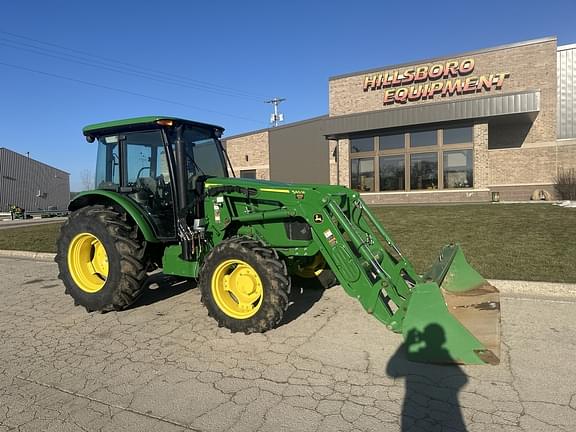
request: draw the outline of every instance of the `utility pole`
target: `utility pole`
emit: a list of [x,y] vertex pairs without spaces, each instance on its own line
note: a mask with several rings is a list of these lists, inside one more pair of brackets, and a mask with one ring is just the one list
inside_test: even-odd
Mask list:
[[278,107],[280,103],[286,100],[285,98],[280,98],[276,97],[270,100],[264,102],[273,104],[274,108],[274,113],[271,114],[270,121],[273,127],[278,127],[279,123],[284,121],[284,117],[283,114],[278,112]]

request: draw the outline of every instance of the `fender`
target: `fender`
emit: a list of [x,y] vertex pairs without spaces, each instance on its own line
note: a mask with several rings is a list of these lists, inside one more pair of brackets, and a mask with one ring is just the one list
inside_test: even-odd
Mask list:
[[134,203],[123,195],[112,191],[102,190],[93,190],[79,193],[69,204],[68,209],[74,211],[86,206],[96,204],[104,204],[114,202],[125,210],[135,222],[142,233],[146,241],[155,243],[159,242],[154,231],[152,223],[147,215]]

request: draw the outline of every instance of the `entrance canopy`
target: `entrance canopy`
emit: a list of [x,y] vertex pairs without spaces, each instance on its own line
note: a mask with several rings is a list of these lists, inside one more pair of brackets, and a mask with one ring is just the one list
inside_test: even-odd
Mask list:
[[327,118],[325,136],[329,139],[335,139],[341,136],[364,131],[442,122],[510,116],[528,119],[532,122],[540,110],[540,91],[526,91],[524,92],[511,93],[454,101],[448,101],[431,104],[423,104],[394,109],[389,109]]

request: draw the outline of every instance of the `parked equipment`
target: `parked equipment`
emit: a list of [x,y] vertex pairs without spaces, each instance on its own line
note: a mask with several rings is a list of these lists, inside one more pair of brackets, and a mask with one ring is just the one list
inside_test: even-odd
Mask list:
[[390,329],[404,335],[409,358],[431,362],[453,362],[471,364],[499,363],[500,329],[499,293],[469,265],[458,245],[445,246],[429,273],[419,275],[356,192],[340,186],[288,184],[229,177],[227,156],[219,139],[223,131],[221,127],[174,118],[155,116],[116,121],[88,126],[82,131],[89,142],[98,142],[95,190],[81,193],[70,204],[71,215],[61,230],[56,259],[67,293],[89,311],[121,310],[131,305],[143,291],[147,272],[160,267],[165,274],[198,279],[203,304],[218,323],[234,332],[263,332],[278,326],[287,307],[292,278],[308,279],[331,285],[337,282],[371,314]]

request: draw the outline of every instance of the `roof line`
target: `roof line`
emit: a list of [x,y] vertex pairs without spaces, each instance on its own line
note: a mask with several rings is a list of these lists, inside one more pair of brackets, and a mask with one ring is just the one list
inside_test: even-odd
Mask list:
[[359,75],[372,73],[392,69],[419,64],[432,63],[436,61],[443,60],[448,58],[459,57],[475,54],[480,54],[500,50],[520,47],[535,44],[554,41],[558,40],[556,36],[550,36],[546,37],[497,46],[476,50],[463,52],[437,57],[390,65],[349,73],[333,76],[329,78],[329,81],[356,76]]
[[55,167],[47,164],[15,151],[7,148],[5,147],[0,147],[0,150],[5,150],[9,152],[13,153],[23,158],[25,158],[34,162],[55,170],[70,176],[70,173],[61,169]]
[[560,51],[572,49],[576,48],[576,43],[572,44],[571,44],[560,46],[557,47],[557,51]]
[[329,118],[328,114],[323,115],[286,124],[275,127],[270,127],[238,134],[227,137],[222,137],[222,141],[226,141],[247,136],[265,132],[268,132],[272,130],[278,130],[292,127],[325,119]]
[[172,116],[140,116],[109,121],[92,124],[86,126],[82,129],[83,135],[89,135],[94,132],[96,133],[110,129],[114,130],[118,128],[143,125],[154,123],[159,120],[173,120],[177,122],[205,127],[211,127],[224,130],[224,128],[217,125],[190,120]]

